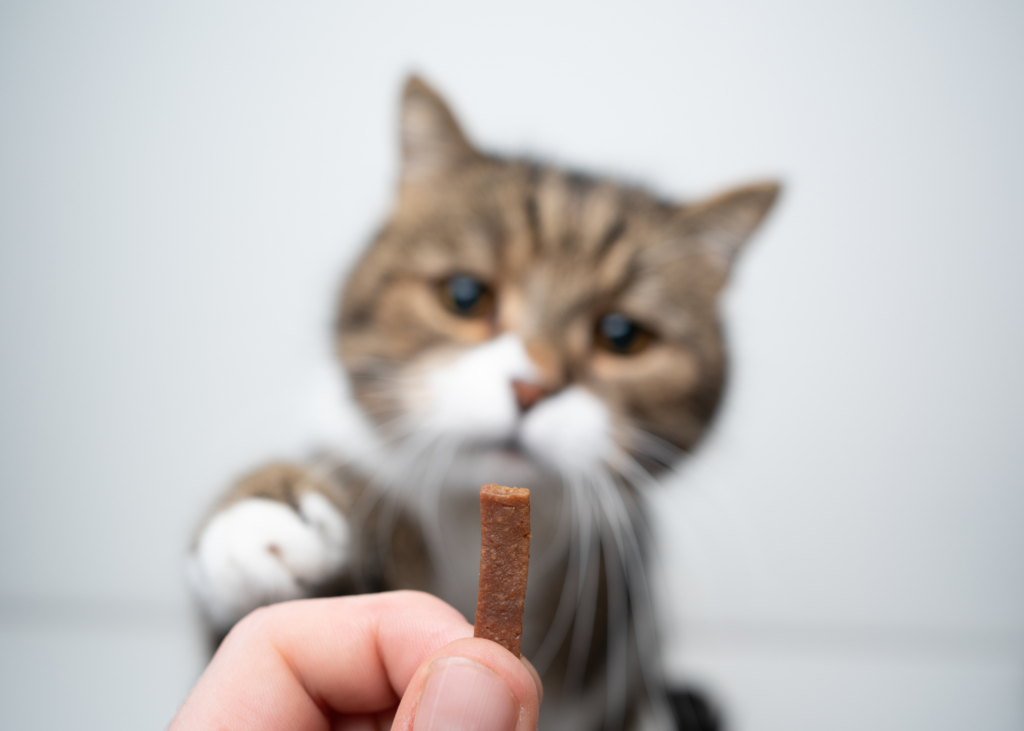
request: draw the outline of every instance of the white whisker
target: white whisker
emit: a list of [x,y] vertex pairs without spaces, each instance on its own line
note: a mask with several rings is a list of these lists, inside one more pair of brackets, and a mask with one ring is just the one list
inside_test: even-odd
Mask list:
[[[672,721],[665,694],[660,652],[656,631],[657,623],[646,572],[642,545],[636,534],[636,527],[641,526],[648,530],[643,511],[637,503],[630,486],[618,482],[610,472],[604,471],[601,481],[606,500],[612,504],[612,509],[620,518],[618,534],[620,540],[624,540],[623,553],[631,608],[633,630],[637,645],[641,671],[653,714],[658,725],[663,728],[672,728]],[[645,545],[652,545],[652,541],[647,540]]]
[[[598,530],[594,530],[595,506],[592,501],[580,499],[580,533],[581,561],[580,580],[578,584],[577,609],[574,621],[564,686],[568,693],[579,692],[583,685],[586,666],[592,640],[600,580],[600,565],[601,561]],[[578,492],[583,498],[583,487],[582,483],[577,483]]]
[[[578,482],[564,476],[562,484],[565,492],[563,499],[563,513],[569,517],[570,524],[567,537],[569,554],[567,558],[566,572],[555,613],[552,622],[532,660],[533,665],[542,676],[547,670],[564,642],[577,611],[582,581],[582,575],[586,569],[582,540],[576,540],[581,534],[580,502],[582,498],[579,494]],[[568,502],[568,510],[564,509]],[[560,530],[564,530],[564,526],[560,526]]]
[[[383,500],[384,506],[378,513],[376,529],[372,536],[378,564],[382,566],[391,564],[391,538],[398,506],[404,497],[402,491],[408,481],[404,479],[408,470],[415,465],[419,457],[431,444],[434,438],[422,432],[413,432],[408,434],[399,444],[397,449],[389,452],[389,458],[385,463],[390,469],[378,471],[368,483],[353,508],[352,523],[356,527],[371,524],[369,518]],[[359,560],[363,542],[361,538],[355,542],[357,557],[354,565],[363,570],[365,561]],[[361,575],[359,579],[365,582]]]
[[456,573],[453,562],[445,544],[440,510],[441,504],[441,493],[445,485],[445,480],[462,441],[459,437],[449,436],[440,438],[436,441],[433,451],[422,474],[419,492],[420,513],[424,520],[428,544],[435,561],[442,564],[442,569],[436,572],[440,580],[446,583],[452,581]]
[[600,470],[593,473],[592,480],[597,505],[604,519],[603,524],[608,528],[601,531],[602,553],[604,559],[608,610],[608,649],[605,667],[606,681],[606,706],[605,727],[613,729],[621,727],[624,717],[628,695],[628,657],[629,611],[627,576],[627,560],[621,534],[621,524],[624,518],[618,505],[607,499],[608,486],[607,472]]

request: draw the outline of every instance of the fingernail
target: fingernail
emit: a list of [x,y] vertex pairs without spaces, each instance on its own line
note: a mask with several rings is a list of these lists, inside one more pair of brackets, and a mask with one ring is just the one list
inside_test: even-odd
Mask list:
[[416,713],[413,731],[514,731],[519,713],[519,705],[507,684],[493,671],[471,660],[456,657],[438,659],[431,663]]

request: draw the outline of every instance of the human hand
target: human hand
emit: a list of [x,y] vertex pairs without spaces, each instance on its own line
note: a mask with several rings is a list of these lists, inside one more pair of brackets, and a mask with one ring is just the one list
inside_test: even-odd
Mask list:
[[473,629],[456,610],[433,596],[416,592],[387,593],[289,602],[260,609],[247,616],[231,631],[171,723],[169,731],[220,729],[323,731],[374,731],[391,728],[395,731],[535,731],[542,691],[540,681],[532,667],[492,641],[472,638]]

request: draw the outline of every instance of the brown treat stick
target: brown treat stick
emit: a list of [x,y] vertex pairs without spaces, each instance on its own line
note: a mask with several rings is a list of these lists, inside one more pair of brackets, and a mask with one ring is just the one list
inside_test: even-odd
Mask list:
[[530,535],[530,490],[489,484],[480,488],[481,520],[481,562],[474,636],[492,640],[502,645],[517,657],[521,656],[522,617],[525,599],[528,569]]

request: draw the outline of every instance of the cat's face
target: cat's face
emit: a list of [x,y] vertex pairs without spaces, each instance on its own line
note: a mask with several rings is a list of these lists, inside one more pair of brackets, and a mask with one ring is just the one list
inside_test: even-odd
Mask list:
[[716,302],[737,252],[770,208],[778,189],[774,184],[752,185],[692,206],[671,205],[635,188],[525,162],[484,157],[469,145],[443,101],[420,80],[406,85],[402,109],[403,173],[395,209],[346,284],[338,320],[338,346],[360,404],[386,435],[418,435],[485,450],[506,450],[568,475],[604,466],[620,469],[633,456],[667,464],[675,450],[687,450],[701,437],[714,413],[724,385],[725,359]]

